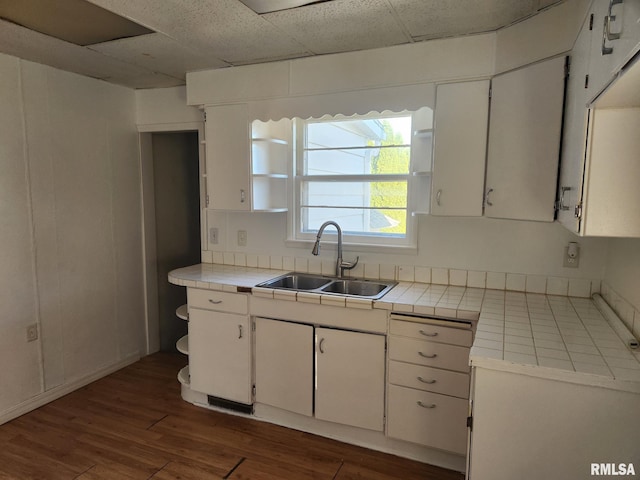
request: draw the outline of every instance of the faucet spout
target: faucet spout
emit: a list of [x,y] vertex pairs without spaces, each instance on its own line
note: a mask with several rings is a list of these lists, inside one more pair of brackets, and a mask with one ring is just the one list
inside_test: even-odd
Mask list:
[[357,265],[359,258],[358,256],[355,262],[344,262],[342,258],[342,230],[338,223],[334,221],[327,221],[322,224],[319,230],[311,253],[316,256],[319,255],[320,249],[320,239],[326,227],[330,225],[334,226],[336,228],[338,237],[338,247],[336,265],[336,277],[344,277],[344,269],[352,269]]

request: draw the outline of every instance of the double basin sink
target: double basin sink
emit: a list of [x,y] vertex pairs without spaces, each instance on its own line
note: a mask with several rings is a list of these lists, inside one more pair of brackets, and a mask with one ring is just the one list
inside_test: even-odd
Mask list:
[[346,279],[292,272],[267,281],[257,285],[259,287],[298,291],[325,294],[331,294],[364,298],[375,300],[380,298],[398,283],[391,281],[374,281],[366,280]]

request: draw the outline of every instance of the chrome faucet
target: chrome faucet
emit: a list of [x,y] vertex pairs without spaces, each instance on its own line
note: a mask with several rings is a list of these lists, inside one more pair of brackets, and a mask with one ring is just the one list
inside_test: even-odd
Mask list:
[[332,225],[336,228],[338,237],[338,247],[336,266],[336,277],[342,278],[344,275],[344,270],[348,270],[353,269],[357,264],[359,259],[359,255],[354,262],[344,262],[342,256],[342,231],[340,226],[335,221],[328,221],[322,224],[318,232],[316,240],[311,253],[316,256],[319,254],[320,248],[320,240],[325,228],[330,225]]

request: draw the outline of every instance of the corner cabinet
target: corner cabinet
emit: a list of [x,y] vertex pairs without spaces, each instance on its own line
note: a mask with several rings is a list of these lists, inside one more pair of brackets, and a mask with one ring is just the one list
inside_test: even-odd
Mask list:
[[437,85],[434,132],[435,134],[431,197],[431,214],[446,216],[482,216],[482,208],[484,185],[489,103],[489,80],[476,81]]
[[495,76],[492,81],[492,91],[487,164],[485,201],[485,213],[486,217],[550,222],[554,220],[558,165],[560,153],[565,79],[565,57],[558,57]]
[[248,106],[244,104],[205,107],[205,120],[207,207],[215,210],[238,211],[287,211],[287,184],[291,153],[291,122],[288,118],[277,122],[249,122]]

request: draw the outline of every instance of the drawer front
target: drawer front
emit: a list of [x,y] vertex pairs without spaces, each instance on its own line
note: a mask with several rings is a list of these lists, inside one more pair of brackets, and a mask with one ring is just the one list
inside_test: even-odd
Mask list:
[[467,438],[467,430],[466,421],[468,414],[468,400],[467,400],[390,385],[389,387],[387,436],[435,448],[457,453],[462,455],[466,454]]
[[198,308],[233,313],[244,314],[248,314],[248,299],[246,295],[218,291],[188,288],[187,292],[189,308]]
[[389,380],[391,384],[409,387],[416,389],[468,399],[470,381],[469,374],[454,372],[447,370],[398,362],[396,361],[389,361]]
[[392,319],[390,322],[390,334],[410,337],[418,339],[469,347],[472,345],[472,334],[471,330],[455,328],[425,323],[411,322]]
[[463,372],[469,372],[469,348],[433,342],[422,341],[403,337],[389,336],[389,358],[393,360]]

